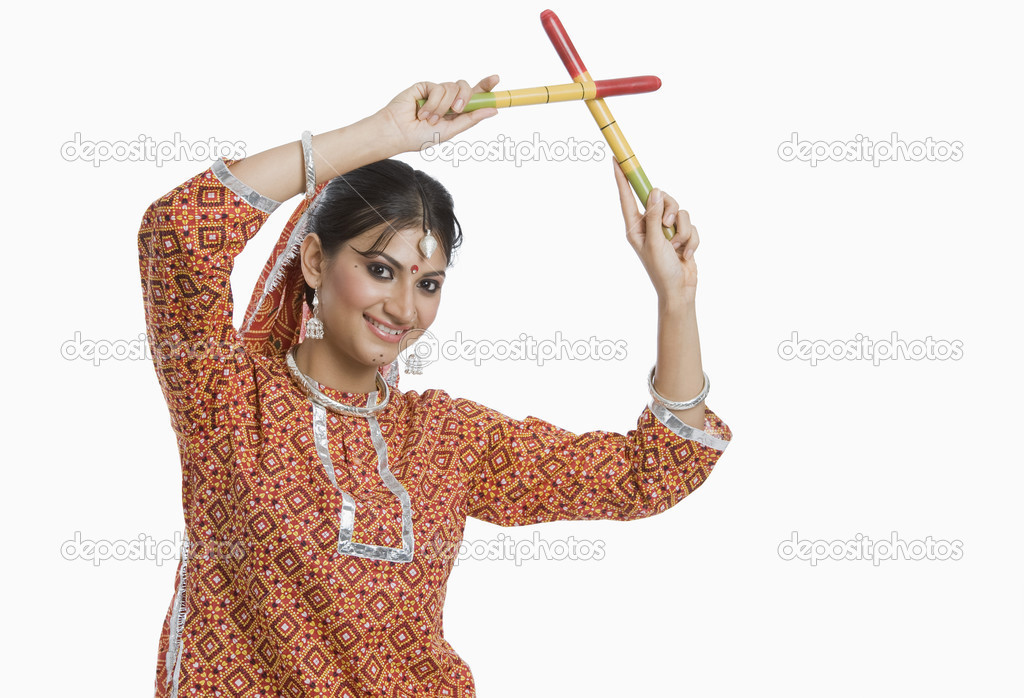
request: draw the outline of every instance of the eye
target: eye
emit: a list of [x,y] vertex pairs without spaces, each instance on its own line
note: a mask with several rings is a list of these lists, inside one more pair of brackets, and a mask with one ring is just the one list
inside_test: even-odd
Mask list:
[[442,286],[435,280],[431,279],[427,279],[422,282],[422,284],[429,284],[430,286],[425,289],[429,293],[433,294],[439,292]]
[[[378,263],[370,263],[367,267],[371,275],[377,278],[388,279],[393,277],[393,273],[391,269],[385,265]],[[376,270],[383,270],[380,272],[374,271]]]

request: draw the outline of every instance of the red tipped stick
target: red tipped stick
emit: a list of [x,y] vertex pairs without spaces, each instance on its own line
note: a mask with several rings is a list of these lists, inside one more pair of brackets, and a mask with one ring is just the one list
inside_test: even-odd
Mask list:
[[657,91],[662,84],[657,76],[637,76],[633,77],[602,80],[594,81],[597,90],[596,97],[602,99],[608,97]]
[[567,69],[572,79],[587,71],[572,42],[556,14],[550,10],[545,10],[540,14],[542,24],[560,58]]

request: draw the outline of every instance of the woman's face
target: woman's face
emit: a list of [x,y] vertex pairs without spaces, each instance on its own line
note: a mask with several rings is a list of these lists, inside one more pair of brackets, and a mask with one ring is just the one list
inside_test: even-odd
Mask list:
[[[368,250],[387,226],[381,225],[342,244],[319,282],[320,316],[324,324],[324,338],[338,352],[358,364],[378,366],[392,363],[401,351],[408,349],[434,321],[439,307],[446,260],[440,244],[429,259],[424,258],[418,244],[425,234],[420,228],[410,228],[397,231],[381,253],[367,258],[356,250]],[[384,325],[385,329],[377,328],[374,323]]]

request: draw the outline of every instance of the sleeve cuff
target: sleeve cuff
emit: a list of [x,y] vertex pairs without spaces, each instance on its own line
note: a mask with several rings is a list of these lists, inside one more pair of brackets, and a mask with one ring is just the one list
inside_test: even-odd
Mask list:
[[675,434],[685,439],[691,440],[713,449],[724,451],[731,441],[731,431],[716,417],[714,423],[705,416],[705,430],[697,429],[685,423],[677,417],[663,405],[652,399],[649,405],[649,409],[664,426]]
[[215,177],[227,188],[254,208],[269,214],[274,212],[282,203],[260,194],[237,178],[229,170],[227,164],[222,157],[211,165],[211,169]]

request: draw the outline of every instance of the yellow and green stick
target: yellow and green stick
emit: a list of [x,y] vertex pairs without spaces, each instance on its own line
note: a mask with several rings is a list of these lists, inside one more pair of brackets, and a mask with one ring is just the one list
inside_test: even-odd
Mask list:
[[[586,104],[598,125],[629,182],[646,209],[652,186],[618,124],[603,99],[599,97],[586,100]],[[556,14],[550,10],[545,10],[540,14],[542,24],[554,47],[574,82],[585,84],[593,81]],[[675,233],[674,228],[662,225],[666,238],[671,239]]]
[[[638,76],[634,77],[584,82],[575,82],[567,84],[499,91],[478,93],[471,96],[462,111],[466,112],[489,107],[500,108],[568,101],[601,99],[608,97],[656,91],[661,85],[660,79],[655,76]],[[427,99],[418,99],[417,103],[421,108]]]

